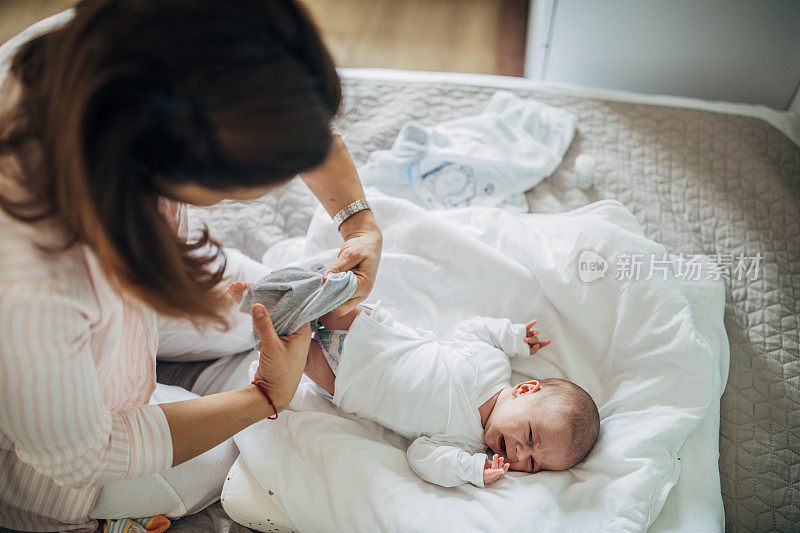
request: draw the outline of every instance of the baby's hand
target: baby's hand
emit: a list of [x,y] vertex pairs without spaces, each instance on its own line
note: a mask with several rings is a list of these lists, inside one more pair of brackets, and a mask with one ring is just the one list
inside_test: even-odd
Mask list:
[[550,344],[551,340],[539,341],[538,337],[539,331],[531,328],[533,328],[539,320],[534,320],[526,325],[526,335],[525,342],[529,345],[530,349],[530,355],[535,354],[539,349],[544,347]]
[[504,463],[504,458],[500,457],[495,453],[491,462],[487,458],[485,462],[485,467],[483,475],[483,480],[485,485],[488,485],[502,478],[509,468],[510,464],[508,463]]
[[244,296],[245,290],[252,284],[239,281],[237,281],[230,284],[227,291],[230,298],[237,304],[241,304]]

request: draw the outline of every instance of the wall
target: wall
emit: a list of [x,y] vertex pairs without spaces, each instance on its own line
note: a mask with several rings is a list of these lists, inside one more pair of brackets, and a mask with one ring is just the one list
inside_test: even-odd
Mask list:
[[[539,34],[529,43],[526,75],[545,80],[589,86],[767,105],[776,109],[788,109],[800,82],[800,0],[535,0],[534,16],[539,15],[538,28],[546,27],[546,35]],[[537,65],[534,57],[538,51],[539,60]]]

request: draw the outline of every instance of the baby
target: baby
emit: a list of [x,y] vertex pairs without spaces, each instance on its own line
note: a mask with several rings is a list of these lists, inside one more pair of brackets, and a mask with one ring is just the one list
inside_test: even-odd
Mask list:
[[[390,313],[378,304],[362,305],[341,318],[326,314],[312,325],[312,337],[305,372],[342,410],[374,421],[413,441],[406,452],[410,466],[423,480],[447,487],[470,483],[481,488],[502,478],[509,468],[527,472],[569,469],[582,461],[592,448],[599,433],[599,415],[594,401],[582,388],[571,382],[553,378],[523,382],[511,387],[509,356],[531,356],[551,342],[539,340],[535,320],[527,324],[513,324],[507,319],[477,317],[463,321],[456,326],[453,342],[440,339],[427,330],[415,329],[395,321]],[[487,445],[493,452],[492,460],[485,453]]]
[[[538,340],[535,320],[527,324],[513,324],[507,319],[476,317],[459,323],[454,332],[455,343],[444,341],[423,330],[416,330],[394,321],[388,312],[377,304],[371,308],[360,306],[344,317],[323,316],[319,321],[324,329],[314,331],[305,374],[332,396],[333,403],[346,411],[375,421],[414,441],[406,452],[410,466],[422,479],[443,486],[455,486],[468,482],[481,488],[500,479],[509,468],[527,472],[568,469],[582,461],[592,448],[599,433],[599,415],[594,401],[582,388],[569,381],[553,378],[510,385],[510,366],[508,357],[532,355],[551,342]],[[484,452],[487,445],[495,453],[490,461]]]

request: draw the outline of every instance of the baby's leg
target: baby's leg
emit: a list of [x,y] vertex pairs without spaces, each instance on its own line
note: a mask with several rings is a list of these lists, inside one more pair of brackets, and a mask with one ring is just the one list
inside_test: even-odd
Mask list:
[[364,310],[368,315],[371,314],[371,309],[358,305],[351,311],[345,315],[337,317],[332,315],[331,313],[324,315],[319,319],[322,324],[326,329],[335,330],[348,330],[352,324],[352,323],[360,311]]
[[306,366],[304,372],[312,381],[332,395],[334,394],[334,389],[335,375],[331,369],[317,341],[312,339],[309,348]]
[[[331,394],[334,394],[334,389],[335,375],[328,362],[318,342],[312,339],[309,348],[306,366],[304,372],[310,379],[323,389]],[[370,315],[371,310],[362,306],[358,306],[342,317],[334,317],[330,313],[320,318],[320,321],[325,328],[331,330],[348,330],[358,313],[363,310]]]

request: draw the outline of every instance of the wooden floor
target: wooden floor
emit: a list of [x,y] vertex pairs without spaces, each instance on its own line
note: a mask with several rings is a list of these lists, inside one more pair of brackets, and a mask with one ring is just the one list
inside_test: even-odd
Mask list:
[[[345,67],[377,67],[419,70],[465,72],[522,76],[527,16],[527,0],[301,0],[312,13],[338,65]],[[0,0],[0,44],[34,22],[74,5],[76,0]]]
[[524,58],[526,1],[494,0],[303,0],[317,20],[323,34],[338,64],[347,67],[382,67],[403,69],[521,75]]

